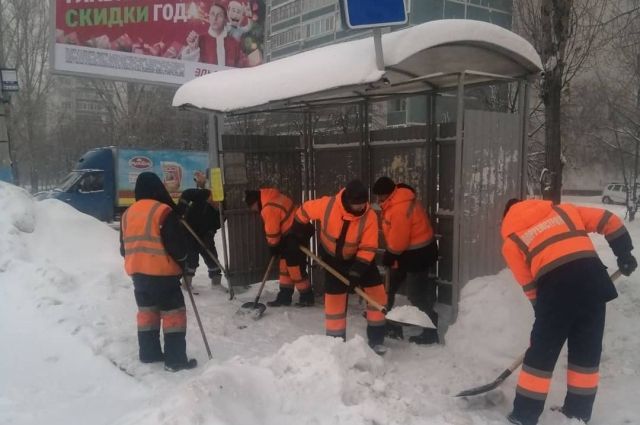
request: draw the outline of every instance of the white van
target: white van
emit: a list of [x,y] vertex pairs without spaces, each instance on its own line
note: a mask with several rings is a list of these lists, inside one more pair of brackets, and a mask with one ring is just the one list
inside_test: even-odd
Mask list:
[[[606,204],[626,204],[626,196],[627,186],[623,183],[619,183],[615,182],[607,185],[602,193],[602,202]],[[640,183],[637,183],[636,186],[637,196],[640,197]],[[629,197],[632,198],[633,194],[629,192]]]

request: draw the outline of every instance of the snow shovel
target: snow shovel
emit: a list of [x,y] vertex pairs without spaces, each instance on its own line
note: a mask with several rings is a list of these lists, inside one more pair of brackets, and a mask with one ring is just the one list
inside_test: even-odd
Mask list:
[[[224,275],[228,277],[228,274],[226,270],[220,262],[206,246],[204,243],[191,227],[184,219],[180,218],[180,221],[183,225],[191,234],[206,252],[209,256],[217,264],[220,269],[224,274]],[[235,296],[233,288],[230,282],[228,280],[228,285],[230,300],[232,300]]]
[[[480,386],[459,392],[455,397],[461,397],[477,395],[485,393],[491,391],[499,386],[523,363],[526,351],[523,353],[506,369],[491,383]],[[615,281],[621,274],[619,269],[610,276],[611,281]]]
[[[300,245],[299,248],[302,252],[322,266],[326,270],[347,286],[351,286],[348,279],[341,274],[336,270],[321,259],[304,246]],[[354,290],[359,296],[365,300],[372,306],[386,316],[388,312],[385,306],[383,306],[375,301],[360,288],[356,286]],[[392,320],[387,318],[388,321],[399,325],[425,327],[425,322],[421,320],[406,320],[408,321]],[[415,307],[410,307],[425,316],[427,314],[422,313]],[[408,306],[404,306],[405,309]]]
[[202,336],[207,353],[210,360],[212,359],[212,355],[201,321],[195,302],[192,291],[191,287],[191,283],[190,279],[183,278],[184,285],[186,288],[192,305],[197,322]]
[[272,256],[270,260],[262,280],[260,288],[254,301],[252,302],[247,302],[243,304],[235,314],[243,315],[252,314],[254,319],[257,320],[262,317],[263,314],[266,309],[266,305],[262,303],[259,303],[259,300],[267,279],[269,275],[273,265],[275,263],[276,257]]

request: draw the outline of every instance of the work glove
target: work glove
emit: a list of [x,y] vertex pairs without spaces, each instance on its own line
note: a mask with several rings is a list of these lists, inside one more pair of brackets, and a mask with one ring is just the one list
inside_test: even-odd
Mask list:
[[368,265],[358,261],[356,261],[350,268],[347,274],[347,277],[349,281],[349,286],[352,290],[357,286],[361,286],[363,277],[368,267]]
[[274,257],[280,256],[282,250],[281,246],[282,244],[281,243],[274,246],[269,246],[269,251],[271,256]]
[[382,261],[383,265],[388,267],[392,267],[397,260],[397,255],[393,254],[389,251],[385,251],[383,255]]
[[617,259],[617,264],[620,271],[624,276],[628,276],[636,270],[637,266],[637,262],[633,255],[629,252],[620,255]]
[[300,244],[307,246],[309,242],[309,240],[313,235],[315,233],[315,229],[312,223],[305,224],[301,223],[296,220],[294,220],[291,230],[292,233]]

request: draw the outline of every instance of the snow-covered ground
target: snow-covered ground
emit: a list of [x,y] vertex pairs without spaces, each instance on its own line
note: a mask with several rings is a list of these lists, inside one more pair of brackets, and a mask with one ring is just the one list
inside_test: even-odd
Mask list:
[[[173,374],[164,371],[162,365],[138,363],[133,291],[119,255],[116,231],[54,199],[36,203],[16,187],[0,184],[0,425],[89,425],[286,424],[333,425],[386,424],[480,425],[503,424],[511,406],[516,376],[510,377],[499,389],[487,395],[463,400],[451,396],[461,390],[491,381],[526,348],[532,317],[531,309],[508,271],[474,280],[464,288],[458,322],[449,329],[445,346],[419,347],[404,341],[389,340],[390,351],[381,359],[365,344],[365,324],[357,298],[351,298],[347,343],[324,336],[322,308],[269,308],[261,320],[245,322],[234,314],[242,303],[253,299],[257,287],[240,294],[231,302],[223,288],[211,288],[202,267],[195,279],[196,301],[214,356],[209,362],[188,300],[188,353],[200,361],[198,368]],[[640,354],[640,273],[617,281],[620,297],[610,304],[601,373],[602,377],[592,425],[640,424]],[[558,362],[548,406],[561,404],[565,385],[566,355]],[[603,237],[593,237],[605,263],[613,269],[616,263]],[[540,421],[545,425],[577,425],[558,414],[547,410]],[[270,282],[262,298],[271,299],[277,291],[276,282]],[[640,241],[640,224],[628,225],[636,241]],[[596,198],[570,198],[573,202],[598,204]],[[615,206],[610,210],[623,215],[623,207]]]

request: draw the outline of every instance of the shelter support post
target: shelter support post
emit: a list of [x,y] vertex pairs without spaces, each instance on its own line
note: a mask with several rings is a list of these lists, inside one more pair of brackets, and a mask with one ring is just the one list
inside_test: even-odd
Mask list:
[[465,79],[465,73],[463,72],[458,75],[457,96],[456,142],[455,153],[455,170],[454,197],[454,219],[453,242],[452,305],[452,312],[451,323],[455,322],[457,317],[462,281],[461,271],[462,251],[462,226],[464,194],[464,183],[462,177],[463,172],[462,168],[463,160],[464,139]]
[[[222,140],[224,121],[224,115],[215,113],[210,113],[208,117],[208,143],[209,163],[211,168],[216,168],[218,167],[222,169],[223,186],[224,188],[224,165],[221,160]],[[227,238],[225,224],[224,210],[223,203],[220,203],[219,209],[220,213],[223,259],[225,270],[229,270],[228,252],[227,245]],[[231,282],[228,275],[226,276],[229,287],[231,287]]]
[[519,82],[518,98],[519,106],[518,111],[520,115],[522,129],[521,134],[520,148],[521,156],[521,177],[519,195],[522,200],[527,196],[528,176],[528,110],[530,95],[530,83],[524,79]]

